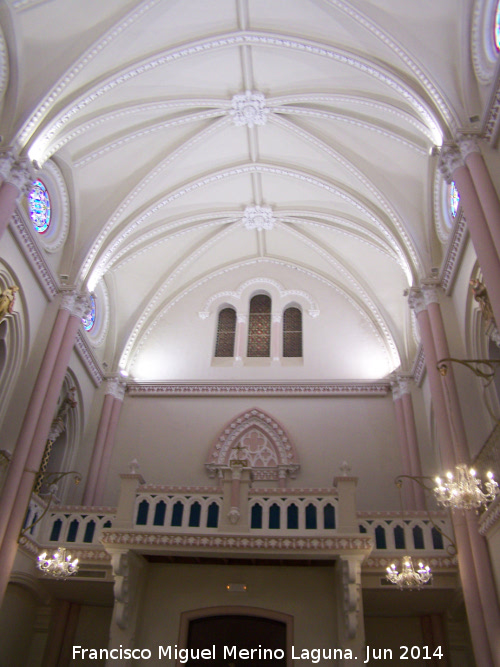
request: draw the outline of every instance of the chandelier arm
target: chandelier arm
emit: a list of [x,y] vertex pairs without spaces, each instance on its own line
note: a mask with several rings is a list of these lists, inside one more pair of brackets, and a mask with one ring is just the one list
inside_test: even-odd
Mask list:
[[[500,364],[500,360],[480,359],[461,359],[449,357],[441,359],[437,362],[436,366],[441,375],[446,376],[448,371],[448,364],[445,362],[451,362],[461,364],[473,372],[476,376],[488,381],[488,385],[492,381],[496,373],[496,366]],[[488,371],[480,370],[479,365],[486,365],[490,370]]]

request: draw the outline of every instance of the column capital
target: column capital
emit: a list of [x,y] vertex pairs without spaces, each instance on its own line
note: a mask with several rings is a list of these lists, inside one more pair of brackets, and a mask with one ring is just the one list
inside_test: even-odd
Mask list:
[[282,314],[280,313],[273,313],[272,316],[272,322],[277,324],[281,323],[282,319]]
[[438,166],[445,180],[450,184],[453,180],[453,173],[460,167],[465,166],[464,159],[459,150],[456,146],[443,146],[439,158]]
[[462,134],[458,139],[458,146],[462,157],[465,161],[471,153],[481,153],[477,135],[471,134]]
[[15,186],[19,191],[18,197],[28,194],[35,179],[34,172],[31,162],[26,158],[15,161],[12,165],[9,173],[5,178],[5,180]]
[[414,310],[416,314],[420,313],[421,311],[426,309],[426,305],[424,297],[421,290],[418,288],[412,287],[409,291],[408,301],[410,309]]
[[421,290],[424,300],[426,306],[432,303],[437,303],[438,305],[440,301],[439,298],[439,290],[440,290],[439,286],[433,283],[430,283],[421,285]]
[[126,383],[119,378],[108,378],[107,383],[105,394],[110,394],[114,398],[118,400],[123,401],[126,389]]
[[394,401],[398,400],[405,394],[411,394],[411,386],[412,378],[396,373],[394,373],[391,379],[391,388]]
[[15,161],[15,155],[13,150],[11,149],[0,155],[0,177],[2,180],[6,180],[8,176]]
[[89,294],[87,293],[78,294],[75,289],[70,291],[63,292],[60,308],[63,309],[68,310],[71,316],[82,318],[87,314],[91,307]]
[[248,316],[244,314],[237,314],[237,322],[240,323],[246,323],[248,320]]

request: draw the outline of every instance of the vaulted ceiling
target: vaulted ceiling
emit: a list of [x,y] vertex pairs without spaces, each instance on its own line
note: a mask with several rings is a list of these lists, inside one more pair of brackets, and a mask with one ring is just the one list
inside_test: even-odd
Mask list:
[[381,376],[399,366],[410,368],[416,349],[404,290],[428,274],[441,261],[441,246],[434,231],[432,193],[436,163],[431,149],[452,138],[481,108],[467,49],[473,1],[442,0],[424,4],[410,0],[128,0],[18,0],[3,3],[1,17],[8,50],[8,69],[3,72],[4,94],[1,132],[5,145],[12,145],[42,166],[50,158],[61,168],[69,194],[72,227],[57,269],[73,284],[97,291],[101,283],[109,294],[112,328],[105,356],[114,367],[131,365],[138,342],[184,299],[196,311],[225,286],[233,291],[256,275],[276,282],[284,290],[301,290],[317,302],[325,327],[355,311],[368,323],[385,348],[387,363],[377,371]]

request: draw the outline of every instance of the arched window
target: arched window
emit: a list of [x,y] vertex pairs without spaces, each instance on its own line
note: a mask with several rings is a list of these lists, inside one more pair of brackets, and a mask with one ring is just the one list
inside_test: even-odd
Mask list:
[[90,307],[88,312],[82,319],[82,323],[86,332],[90,331],[94,327],[96,316],[96,302],[94,294],[90,294]]
[[283,322],[283,357],[302,357],[302,314],[299,308],[293,307],[289,307],[284,311]]
[[271,298],[264,294],[254,295],[250,302],[250,307],[248,333],[248,342],[247,357],[270,357],[271,329]]
[[218,319],[215,357],[234,357],[234,352],[236,325],[236,312],[233,308],[227,307],[220,311]]
[[500,2],[498,2],[496,8],[495,12],[494,25],[494,43],[497,51],[500,51]]
[[33,184],[28,196],[28,204],[30,216],[36,231],[40,233],[46,232],[49,227],[51,220],[51,205],[49,195],[47,189],[41,180],[36,180]]
[[458,212],[460,201],[460,195],[454,181],[452,181],[448,187],[448,209],[451,216],[454,220],[456,217]]

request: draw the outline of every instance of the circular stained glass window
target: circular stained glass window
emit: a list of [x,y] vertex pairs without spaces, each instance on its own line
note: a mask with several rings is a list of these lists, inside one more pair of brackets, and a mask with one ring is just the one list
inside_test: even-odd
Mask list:
[[454,181],[452,181],[449,187],[449,209],[452,219],[456,217],[458,211],[460,200],[460,196],[458,190]]
[[497,51],[500,51],[500,2],[498,2],[495,13],[494,26],[494,43]]
[[83,326],[86,331],[90,331],[93,327],[95,323],[96,311],[96,305],[95,298],[91,293],[90,298],[90,308],[87,315],[82,318],[82,322]]
[[46,231],[49,227],[51,219],[51,205],[48,192],[42,181],[36,180],[33,184],[32,188],[28,196],[28,204],[30,217],[37,232],[42,233]]

